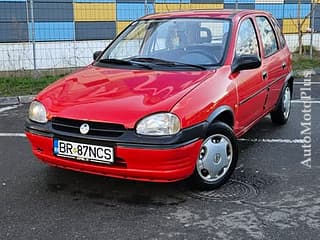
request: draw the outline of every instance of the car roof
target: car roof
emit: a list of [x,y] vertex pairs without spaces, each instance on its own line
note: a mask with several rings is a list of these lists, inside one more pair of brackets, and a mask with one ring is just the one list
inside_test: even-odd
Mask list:
[[223,19],[228,18],[241,17],[252,14],[268,14],[267,12],[256,10],[239,10],[233,9],[215,10],[211,10],[208,9],[204,10],[196,10],[178,11],[163,13],[151,14],[146,16],[140,19],[155,19],[176,18],[225,18]]

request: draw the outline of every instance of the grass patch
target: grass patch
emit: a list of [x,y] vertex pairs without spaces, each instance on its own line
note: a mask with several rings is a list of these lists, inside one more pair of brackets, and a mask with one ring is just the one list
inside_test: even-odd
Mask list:
[[0,96],[6,96],[27,95],[31,95],[36,94],[47,86],[51,83],[57,80],[63,76],[60,75],[58,76],[47,76],[39,77],[38,79],[31,77],[0,77]]
[[[60,75],[50,76],[42,76],[37,79],[29,76],[27,77],[0,77],[0,97],[5,96],[30,95],[35,95],[47,86],[65,75],[64,73]],[[320,52],[315,50],[315,55],[312,60],[308,55],[300,55],[296,53],[293,54],[293,71],[297,72],[308,69],[320,68]]]
[[296,71],[301,71],[307,69],[309,69],[320,68],[320,56],[316,54],[312,59],[308,56],[306,55],[301,55],[294,53],[293,56],[293,70]]

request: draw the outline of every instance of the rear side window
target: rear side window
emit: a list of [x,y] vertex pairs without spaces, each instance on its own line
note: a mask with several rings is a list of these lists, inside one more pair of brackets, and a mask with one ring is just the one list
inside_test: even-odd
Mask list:
[[259,56],[259,51],[257,38],[252,21],[250,19],[246,19],[241,23],[238,34],[237,38],[236,49],[236,56],[247,55],[247,54]]
[[278,21],[275,19],[271,17],[272,18],[270,18],[274,28],[279,40],[280,47],[281,49],[285,47],[286,45],[286,41],[281,31],[281,28]]
[[269,22],[266,17],[261,17],[256,17],[256,19],[258,27],[261,37],[262,40],[264,53],[265,57],[267,57],[273,54],[278,51],[278,47],[276,35],[275,34],[270,23]]

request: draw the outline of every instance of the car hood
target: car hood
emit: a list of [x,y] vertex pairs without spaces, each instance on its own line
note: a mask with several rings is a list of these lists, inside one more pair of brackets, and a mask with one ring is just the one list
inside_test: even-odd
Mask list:
[[163,71],[138,70],[117,69],[89,66],[62,79],[56,82],[45,89],[37,96],[37,100],[43,103],[47,109],[49,118],[57,117],[115,123],[123,124],[127,128],[133,128],[138,120],[152,113],[169,111],[181,98],[195,87],[202,81],[214,74],[214,71]]

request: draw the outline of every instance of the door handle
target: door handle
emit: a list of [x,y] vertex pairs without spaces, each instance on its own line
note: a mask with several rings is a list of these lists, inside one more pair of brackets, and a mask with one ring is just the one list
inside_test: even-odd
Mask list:
[[282,69],[285,69],[286,65],[286,63],[284,61],[282,64]]
[[263,70],[262,75],[263,80],[266,80],[268,76],[268,74],[265,70],[264,72]]

